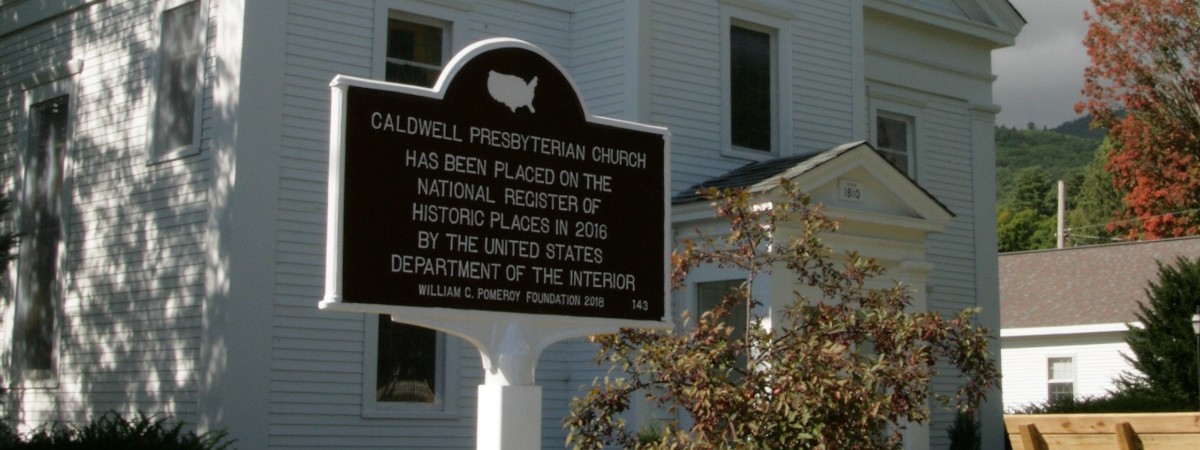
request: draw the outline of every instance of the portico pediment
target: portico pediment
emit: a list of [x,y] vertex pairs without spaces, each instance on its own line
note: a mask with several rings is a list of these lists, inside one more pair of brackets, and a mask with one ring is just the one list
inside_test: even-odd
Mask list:
[[796,184],[799,190],[824,206],[828,215],[841,221],[844,229],[850,233],[876,231],[904,240],[923,240],[925,234],[941,231],[955,216],[945,205],[878,155],[868,142],[856,142],[836,147],[816,154],[791,156],[748,164],[682,192],[673,198],[673,223],[701,222],[712,217],[708,204],[696,193],[702,188],[744,188],[770,199],[779,188],[780,179],[787,179]]

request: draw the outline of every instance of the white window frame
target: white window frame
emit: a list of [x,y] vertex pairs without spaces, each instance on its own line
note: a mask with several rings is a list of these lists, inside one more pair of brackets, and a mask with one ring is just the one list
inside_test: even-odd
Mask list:
[[[461,415],[459,410],[461,353],[462,341],[438,332],[437,345],[438,361],[436,371],[436,401],[432,403],[400,402],[384,402],[376,400],[379,329],[378,315],[367,314],[364,323],[364,350],[362,396],[362,417],[388,419],[393,418],[458,419]],[[455,0],[441,0],[436,3],[417,0],[385,0],[376,2],[374,14],[374,31],[371,78],[382,80],[386,77],[388,20],[393,18],[445,28],[443,44],[443,68],[468,40],[467,11],[471,5]]]
[[435,402],[431,403],[401,402],[386,402],[376,400],[379,317],[375,314],[366,314],[364,328],[365,333],[362,413],[363,418],[431,418],[454,419],[459,417],[459,374],[461,347],[462,342],[457,339],[452,339],[442,332],[437,332],[437,348],[438,360],[436,369]]
[[[723,156],[747,160],[758,161],[789,155],[792,151],[792,78],[791,11],[774,3],[758,0],[723,0],[720,6],[720,35],[721,119],[721,152]],[[771,147],[769,151],[764,151],[736,146],[732,143],[732,123],[731,36],[730,29],[732,25],[769,34],[771,38],[772,75],[771,134]]]
[[443,67],[468,41],[467,11],[471,5],[456,1],[445,1],[434,3],[416,0],[392,0],[376,2],[374,21],[374,39],[371,77],[383,81],[386,73],[388,20],[394,18],[427,25],[446,28],[443,45]]
[[894,93],[889,93],[877,88],[871,90],[870,103],[870,118],[869,129],[870,143],[878,149],[878,138],[877,133],[879,117],[905,121],[908,125],[908,163],[907,174],[910,179],[918,182],[921,171],[920,167],[922,162],[920,145],[927,140],[922,137],[923,131],[924,111],[926,107],[925,102]]
[[[1052,384],[1071,383],[1072,398],[1077,398],[1078,375],[1079,371],[1078,362],[1078,358],[1074,355],[1052,355],[1046,357],[1047,377],[1046,386],[1047,400],[1052,402],[1051,391]],[[1069,361],[1071,365],[1071,379],[1061,379],[1053,378],[1052,360],[1065,360]]]
[[[146,119],[147,128],[146,137],[146,164],[154,164],[174,160],[200,153],[202,135],[205,89],[207,82],[205,78],[208,55],[209,0],[166,0],[158,2],[151,28],[152,47],[155,51],[152,67],[151,87],[147,96]],[[193,1],[197,3],[199,19],[196,24],[200,38],[200,50],[196,64],[196,84],[193,89],[194,105],[191,143],[168,149],[158,148],[155,142],[159,127],[157,123],[157,106],[160,87],[164,81],[161,76],[162,66],[165,62],[162,38],[162,31],[165,13]]]
[[[77,87],[73,77],[82,70],[82,61],[72,60],[36,72],[21,84],[25,91],[19,131],[18,187],[13,191],[20,194],[26,181],[32,119],[30,115],[32,106],[51,99],[64,96],[68,98],[68,104],[65,145],[63,159],[62,207],[56,263],[55,295],[53,302],[54,323],[51,331],[53,340],[50,373],[40,376],[31,377],[21,365],[20,359],[12,354],[9,370],[14,387],[25,389],[57,389],[62,348],[63,312],[66,290],[65,267],[70,210],[70,194],[72,187],[72,172],[78,104]],[[28,262],[18,241],[15,259],[8,269],[14,305],[21,293],[20,272]],[[23,224],[27,201],[22,193],[12,199],[17,224]],[[3,332],[11,338],[10,343],[15,342],[16,308],[12,308],[11,320],[5,320]]]

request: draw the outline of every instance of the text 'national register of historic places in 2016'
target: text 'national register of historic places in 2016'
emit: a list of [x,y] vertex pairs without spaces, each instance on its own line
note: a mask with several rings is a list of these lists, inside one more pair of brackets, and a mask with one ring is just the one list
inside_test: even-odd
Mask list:
[[523,49],[503,49],[475,57],[452,77],[441,99],[424,93],[350,86],[345,94],[342,268],[344,302],[657,321],[663,319],[665,283],[665,134],[588,121],[573,86],[555,66]]

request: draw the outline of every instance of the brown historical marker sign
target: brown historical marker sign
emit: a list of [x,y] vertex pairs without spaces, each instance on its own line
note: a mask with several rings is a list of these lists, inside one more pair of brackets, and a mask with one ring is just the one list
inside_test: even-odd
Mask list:
[[343,309],[380,310],[349,305],[386,305],[654,321],[665,321],[666,277],[668,136],[665,129],[588,116],[574,86],[561,67],[540,52],[518,46],[494,46],[485,50],[466,51],[451,62],[437,87],[429,89],[342,77],[335,79],[331,173],[330,290],[323,306],[337,302]]

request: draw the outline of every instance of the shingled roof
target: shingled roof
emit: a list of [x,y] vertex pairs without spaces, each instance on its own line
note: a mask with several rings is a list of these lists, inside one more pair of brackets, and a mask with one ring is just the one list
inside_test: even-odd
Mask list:
[[700,190],[706,188],[752,188],[761,182],[782,177],[793,176],[803,173],[862,145],[869,145],[864,142],[854,142],[836,147],[817,154],[806,154],[783,157],[750,163],[682,191],[672,199],[672,204],[681,204],[701,200]]
[[1200,237],[1192,237],[1065,249],[1003,254],[999,256],[999,271],[1001,310],[1001,327],[1005,329],[1099,324],[1128,323],[1137,321],[1135,313],[1139,301],[1145,301],[1148,283],[1158,278],[1158,262],[1171,266],[1179,256],[1194,258],[1200,256]]
[[[686,189],[675,195],[671,201],[673,206],[703,200],[700,191],[706,188],[746,188],[754,192],[761,192],[777,185],[779,178],[794,179],[844,155],[860,149],[878,157],[873,146],[864,141],[857,141],[838,146],[818,153],[787,156],[750,163]],[[943,203],[914,181],[908,178],[909,182],[928,198],[953,217],[954,213]],[[888,168],[903,177],[907,178],[904,174],[887,164]]]

